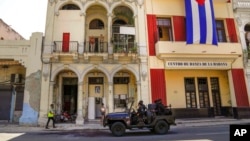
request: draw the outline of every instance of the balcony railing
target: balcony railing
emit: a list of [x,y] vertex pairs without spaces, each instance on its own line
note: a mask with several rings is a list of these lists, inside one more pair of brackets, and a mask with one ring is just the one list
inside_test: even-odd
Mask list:
[[113,52],[116,53],[137,53],[137,44],[133,42],[126,42],[128,43],[120,42],[113,42]]
[[[54,42],[53,51],[55,53],[79,53],[79,43],[76,41],[65,42],[61,41],[56,41]],[[113,42],[113,53],[137,53],[137,44],[133,42]],[[108,42],[100,42],[91,44],[90,42],[84,42],[83,54],[84,53],[108,53]]]
[[53,52],[57,52],[64,53],[64,52],[67,53],[67,52],[72,53],[78,52],[79,48],[79,45],[77,41],[64,42],[62,41],[55,41],[54,44]]
[[108,51],[108,43],[106,42],[102,42],[92,43],[92,44],[89,42],[85,42],[84,45],[84,51],[82,52],[87,53],[107,53]]

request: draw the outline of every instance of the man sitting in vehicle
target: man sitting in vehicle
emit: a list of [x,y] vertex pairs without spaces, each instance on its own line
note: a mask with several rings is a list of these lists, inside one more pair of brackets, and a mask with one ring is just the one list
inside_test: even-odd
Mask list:
[[146,110],[146,106],[144,105],[142,100],[140,100],[138,104],[138,107],[137,112],[140,118],[143,118],[144,114],[145,116]]

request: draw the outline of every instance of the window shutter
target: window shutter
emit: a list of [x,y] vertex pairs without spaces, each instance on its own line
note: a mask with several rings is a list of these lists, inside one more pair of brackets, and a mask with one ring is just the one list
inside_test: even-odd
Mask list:
[[227,18],[226,20],[228,33],[230,41],[231,42],[236,42],[234,43],[238,42],[236,31],[234,19],[230,18]]
[[70,33],[63,33],[63,37],[62,50],[64,52],[69,52],[69,47],[70,37]]
[[157,29],[156,16],[154,15],[147,15],[147,20],[148,36],[148,40],[149,50],[149,54],[150,56],[154,56],[156,55],[155,50],[155,44],[157,41]]
[[162,99],[162,103],[164,104],[168,104],[166,102],[166,99],[167,101],[166,96],[167,98],[166,93],[165,76],[164,69],[152,69],[150,70],[151,82],[151,86],[152,102],[153,102],[158,99]]
[[173,18],[173,22],[174,26],[173,24],[174,29],[175,41],[186,41],[186,33],[185,20],[184,16],[174,16]]

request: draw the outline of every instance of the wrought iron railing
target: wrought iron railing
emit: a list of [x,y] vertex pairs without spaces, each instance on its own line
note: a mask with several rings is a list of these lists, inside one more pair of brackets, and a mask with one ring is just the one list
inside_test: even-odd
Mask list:
[[116,53],[137,53],[137,44],[133,42],[126,42],[128,43],[120,42],[113,42],[113,52]]
[[79,45],[77,41],[66,41],[68,42],[60,41],[54,41],[54,43],[53,52],[57,52],[64,53],[62,52],[68,53],[66,52],[73,53],[78,52],[79,48]]
[[108,43],[106,42],[95,42],[97,43],[84,42],[84,51],[82,52],[89,53],[107,53],[108,51]]

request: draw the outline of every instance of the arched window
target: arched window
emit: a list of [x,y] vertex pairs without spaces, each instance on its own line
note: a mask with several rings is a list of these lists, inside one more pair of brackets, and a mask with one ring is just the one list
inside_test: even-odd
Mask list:
[[89,25],[89,29],[103,29],[104,28],[104,24],[101,20],[97,19],[95,19],[91,21]]
[[64,5],[61,9],[62,10],[80,10],[80,9],[77,5],[73,4],[66,4],[68,5]]
[[124,20],[120,19],[118,19],[114,21],[113,24],[114,25],[126,25],[127,24]]

